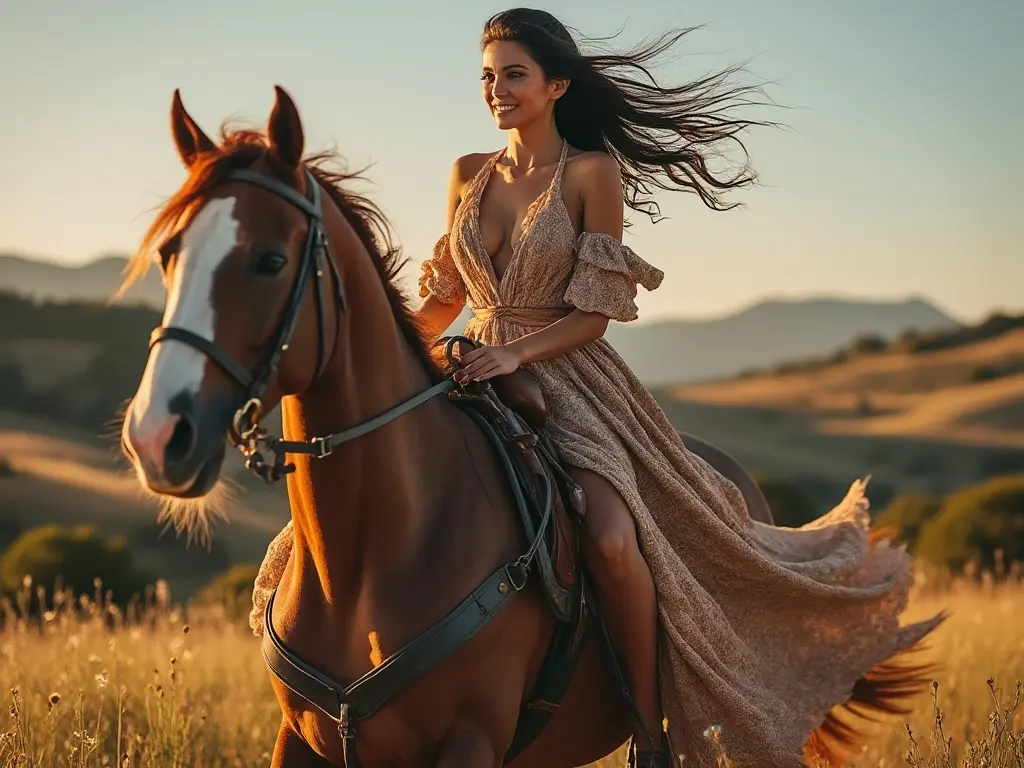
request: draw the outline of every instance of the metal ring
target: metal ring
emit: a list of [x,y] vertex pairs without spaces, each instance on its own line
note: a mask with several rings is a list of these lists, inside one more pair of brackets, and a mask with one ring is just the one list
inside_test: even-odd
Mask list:
[[[249,439],[258,427],[260,417],[262,410],[262,403],[260,399],[255,397],[249,399],[234,415],[232,422],[232,426],[236,434],[243,440]],[[244,417],[249,425],[244,429],[242,428],[241,421]]]

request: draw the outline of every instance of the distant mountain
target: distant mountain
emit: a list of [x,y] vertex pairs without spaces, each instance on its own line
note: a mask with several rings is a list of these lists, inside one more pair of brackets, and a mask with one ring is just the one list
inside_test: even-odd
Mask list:
[[[120,255],[109,255],[78,266],[71,266],[9,254],[0,254],[0,290],[11,291],[37,298],[59,301],[76,300],[107,302],[120,284],[127,259]],[[146,303],[162,309],[165,293],[157,270],[151,269],[141,281],[133,285],[121,301],[128,303]]]
[[[925,300],[887,301],[828,299],[763,301],[736,313],[710,320],[677,320],[648,323],[611,324],[606,337],[647,386],[664,386],[734,375],[742,371],[832,352],[858,335],[873,334],[890,340],[909,328],[924,330],[955,328],[962,324]],[[0,255],[0,289],[40,298],[107,302],[120,282],[125,262],[124,256],[108,256],[75,268],[11,255]],[[165,294],[156,270],[152,270],[125,295],[125,303],[143,302],[161,309]],[[460,330],[470,314],[467,309],[452,326],[453,331]]]
[[763,301],[737,313],[716,319],[699,321],[669,321],[646,324],[613,324],[605,335],[648,386],[661,386],[736,375],[742,371],[829,353],[860,335],[872,334],[891,340],[910,328],[933,330],[958,328],[962,324],[925,300],[883,301],[829,299]]

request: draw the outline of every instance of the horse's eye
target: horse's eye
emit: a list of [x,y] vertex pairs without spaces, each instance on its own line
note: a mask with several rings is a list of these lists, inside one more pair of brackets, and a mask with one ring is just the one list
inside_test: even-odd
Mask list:
[[280,273],[287,264],[287,258],[281,253],[275,251],[271,251],[262,254],[259,258],[256,264],[256,272],[261,275],[270,276],[274,276]]

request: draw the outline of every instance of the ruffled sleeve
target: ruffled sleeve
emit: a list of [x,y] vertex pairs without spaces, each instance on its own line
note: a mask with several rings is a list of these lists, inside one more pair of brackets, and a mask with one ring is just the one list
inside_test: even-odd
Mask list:
[[657,288],[663,280],[664,273],[643,260],[630,248],[614,237],[605,233],[582,232],[577,241],[577,262],[564,297],[566,302],[583,311],[601,313],[614,320],[625,322],[637,319],[637,307],[634,301],[638,284],[651,291]]
[[419,297],[424,298],[431,294],[445,304],[464,304],[466,300],[466,289],[461,275],[456,266],[451,252],[449,235],[445,234],[434,244],[432,257],[423,262],[419,282]]

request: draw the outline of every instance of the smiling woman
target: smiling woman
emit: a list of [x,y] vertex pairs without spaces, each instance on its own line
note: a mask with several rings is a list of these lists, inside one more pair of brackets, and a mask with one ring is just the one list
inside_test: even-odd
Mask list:
[[[730,174],[711,167],[730,145],[743,149],[740,133],[760,123],[731,112],[751,104],[759,89],[729,84],[734,68],[674,87],[660,86],[644,66],[686,33],[674,33],[628,54],[583,54],[570,32],[550,13],[517,7],[488,19],[481,40],[482,96],[489,114],[508,139],[501,150],[456,158],[449,179],[446,231],[423,266],[417,317],[434,337],[449,326],[467,303],[474,313],[463,333],[481,345],[461,356],[458,381],[485,381],[524,368],[537,377],[550,410],[545,428],[587,498],[581,543],[604,625],[624,669],[633,718],[630,763],[641,768],[666,768],[680,752],[697,766],[715,763],[715,747],[702,734],[713,724],[735,764],[787,768],[810,756],[837,764],[859,735],[857,725],[898,707],[928,682],[906,654],[940,623],[941,617],[899,626],[911,576],[907,554],[871,537],[864,482],[856,481],[837,506],[800,529],[774,528],[755,515],[763,501],[744,470],[708,446],[680,437],[655,400],[603,336],[608,322],[635,320],[637,287],[656,290],[664,274],[622,242],[625,206],[657,218],[653,187],[694,192],[709,209],[726,210],[725,192],[752,185],[755,175],[745,166]],[[269,550],[254,591],[254,616],[262,615],[270,595],[301,551],[299,531],[284,530]],[[473,765],[497,765],[490,753]]]

